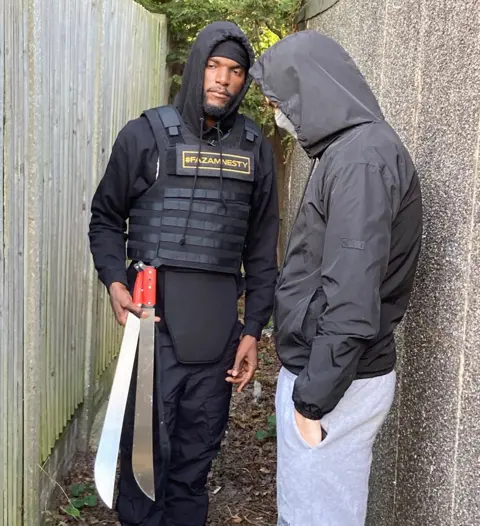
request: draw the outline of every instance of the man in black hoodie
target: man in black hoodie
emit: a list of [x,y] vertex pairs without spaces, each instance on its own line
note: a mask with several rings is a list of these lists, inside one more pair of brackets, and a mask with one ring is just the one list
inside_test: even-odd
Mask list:
[[334,40],[312,31],[304,31],[285,38],[267,51],[249,71],[276,110],[276,123],[294,135],[312,161],[310,174],[291,234],[276,292],[274,318],[277,351],[283,365],[277,387],[278,461],[278,494],[279,526],[362,526],[365,520],[373,442],[390,408],[394,396],[396,351],[393,331],[404,315],[410,298],[420,250],[422,227],[422,207],[419,180],[413,162],[398,136],[385,120],[375,97],[351,58]]
[[[118,135],[104,176],[93,199],[90,232],[91,249],[100,279],[109,290],[112,306],[119,323],[124,325],[128,311],[141,315],[140,309],[132,303],[131,292],[136,273],[133,262],[140,261],[157,267],[157,323],[155,356],[154,443],[156,502],[152,503],[138,488],[132,472],[132,433],[134,413],[135,371],[130,389],[120,453],[121,468],[116,508],[122,525],[165,526],[200,526],[206,523],[208,504],[206,482],[213,458],[218,453],[227,423],[232,383],[241,391],[253,376],[257,363],[257,342],[272,312],[274,288],[277,275],[276,248],[278,229],[278,208],[273,152],[253,122],[238,113],[238,108],[249,86],[248,70],[253,63],[253,53],[246,37],[235,24],[218,22],[206,27],[197,37],[186,65],[181,88],[174,105],[145,111],[141,117],[128,123]],[[237,300],[246,291],[244,326],[238,321]],[[158,445],[164,443],[162,432],[170,438],[170,461]],[[125,241],[127,237],[127,256],[133,263],[125,270]]]

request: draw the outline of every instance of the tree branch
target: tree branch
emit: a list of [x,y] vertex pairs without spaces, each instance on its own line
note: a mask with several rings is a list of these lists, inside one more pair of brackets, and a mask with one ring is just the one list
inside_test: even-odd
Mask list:
[[265,25],[267,28],[269,30],[274,34],[280,38],[278,39],[282,39],[283,37],[282,33],[274,28],[267,22],[265,20]]

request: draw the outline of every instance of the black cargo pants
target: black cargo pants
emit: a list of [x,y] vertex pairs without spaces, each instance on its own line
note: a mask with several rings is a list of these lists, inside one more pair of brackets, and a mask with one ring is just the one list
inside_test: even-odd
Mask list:
[[159,387],[163,396],[165,421],[170,439],[170,461],[167,469],[162,468],[158,431],[158,406],[156,392],[154,398],[154,451],[156,503],[147,498],[137,486],[131,467],[136,379],[136,368],[133,374],[126,411],[120,450],[120,475],[118,485],[119,493],[116,506],[121,526],[205,526],[209,502],[206,488],[207,478],[213,460],[218,453],[227,425],[232,388],[225,380],[228,371],[233,365],[242,327],[239,322],[233,332],[229,343],[221,360],[215,364],[185,365],[178,362],[169,335],[157,330],[155,356],[155,388]]

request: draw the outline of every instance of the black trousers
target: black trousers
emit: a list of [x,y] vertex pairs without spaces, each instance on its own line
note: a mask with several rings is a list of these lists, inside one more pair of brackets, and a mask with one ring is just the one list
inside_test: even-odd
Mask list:
[[204,526],[207,520],[209,499],[206,488],[207,478],[212,462],[218,453],[226,430],[232,390],[231,384],[225,381],[227,370],[233,366],[242,327],[239,322],[221,359],[215,364],[184,365],[177,360],[170,337],[157,329],[155,355],[155,388],[160,390],[163,398],[165,423],[170,439],[170,462],[162,467],[162,460],[159,446],[157,390],[154,397],[154,459],[156,503],[147,498],[137,486],[131,467],[136,379],[136,368],[133,374],[126,411],[120,450],[120,471],[116,509],[122,526]]

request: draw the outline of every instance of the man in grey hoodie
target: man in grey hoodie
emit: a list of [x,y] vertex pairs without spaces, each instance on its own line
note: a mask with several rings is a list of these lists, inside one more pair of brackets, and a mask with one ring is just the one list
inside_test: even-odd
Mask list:
[[394,330],[405,314],[411,293],[420,250],[422,230],[422,206],[419,178],[408,152],[395,132],[385,120],[375,97],[351,58],[337,42],[314,31],[303,31],[283,39],[263,54],[249,72],[276,110],[277,124],[293,134],[312,161],[311,169],[287,248],[283,268],[277,284],[274,316],[277,351],[282,364],[277,390],[278,460],[278,492],[279,526],[361,526],[365,521],[373,442],[386,418],[394,398],[396,353]]

